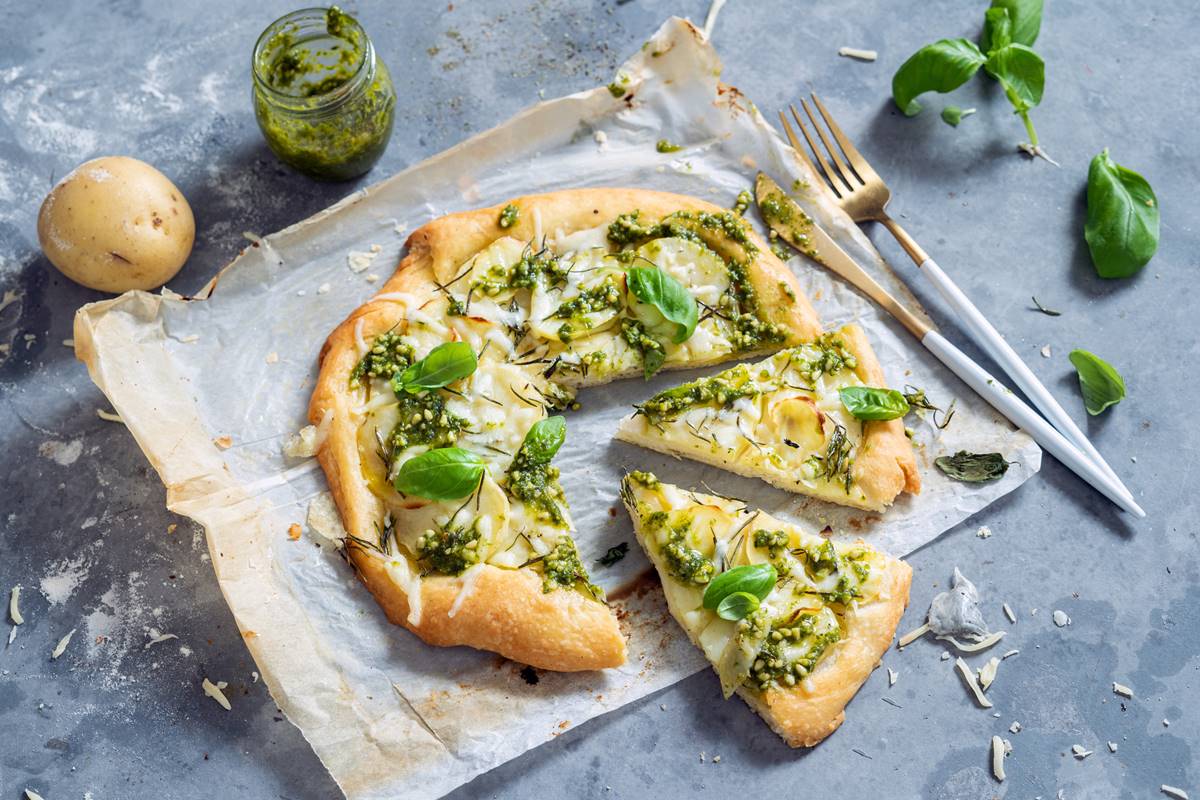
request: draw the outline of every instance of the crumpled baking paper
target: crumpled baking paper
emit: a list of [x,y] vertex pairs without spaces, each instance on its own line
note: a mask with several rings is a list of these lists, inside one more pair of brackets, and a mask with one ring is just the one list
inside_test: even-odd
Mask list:
[[[433,217],[525,194],[579,186],[635,186],[677,191],[729,206],[761,167],[785,186],[814,181],[743,94],[719,82],[720,62],[699,31],[686,21],[671,18],[620,72],[629,92],[619,99],[603,87],[538,104],[499,126],[347,198],[311,218],[254,242],[195,299],[135,292],[82,308],[76,322],[77,351],[168,487],[168,507],[203,524],[219,584],[275,701],[302,731],[349,799],[434,797],[568,729],[678,681],[706,663],[669,618],[659,592],[644,583],[615,604],[631,641],[627,666],[599,674],[532,674],[494,655],[465,648],[432,648],[388,622],[317,524],[328,504],[324,478],[313,459],[288,459],[281,444],[302,426],[323,338],[398,264],[405,234]],[[613,544],[635,541],[616,494],[623,469],[650,469],[669,482],[739,497],[818,530],[829,524],[837,537],[863,537],[898,556],[913,550],[1028,479],[1040,466],[1040,451],[1025,434],[1015,432],[880,311],[849,287],[798,256],[790,261],[828,327],[856,320],[865,327],[893,386],[917,385],[942,407],[957,399],[955,419],[941,432],[926,418],[914,425],[924,491],[881,516],[832,507],[721,472],[611,441],[616,422],[634,403],[695,373],[671,373],[581,392],[582,410],[569,414],[567,442],[557,460],[577,525],[579,545],[596,581],[615,594],[648,568],[637,547],[611,569],[594,561]],[[897,294],[918,307],[856,226],[815,192],[800,201],[846,250]],[[949,482],[932,467],[933,457],[960,449],[1002,452],[1014,464],[1000,481],[980,487]],[[664,137],[685,148],[660,155],[654,143]],[[300,540],[291,538],[314,504],[313,519]]]

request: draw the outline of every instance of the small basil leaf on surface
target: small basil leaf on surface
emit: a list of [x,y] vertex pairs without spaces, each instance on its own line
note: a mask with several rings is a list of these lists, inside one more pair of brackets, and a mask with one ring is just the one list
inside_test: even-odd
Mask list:
[[762,563],[735,567],[718,574],[708,585],[703,596],[703,607],[710,610],[716,609],[727,596],[736,592],[748,593],[762,600],[772,591],[777,579],[777,573],[771,564]]
[[529,465],[548,464],[564,443],[566,426],[564,416],[552,416],[538,422],[530,428],[525,437],[521,446],[520,451]]
[[753,594],[742,591],[738,591],[725,596],[717,606],[717,615],[723,619],[731,621],[738,621],[748,616],[759,608],[761,604],[760,599]]
[[627,555],[630,545],[626,542],[622,542],[606,550],[604,555],[597,559],[597,562],[606,567],[611,567],[623,559]]
[[1018,113],[1026,112],[1040,103],[1044,92],[1045,74],[1044,62],[1037,53],[1025,45],[1012,43],[991,52],[987,59],[987,71],[999,81],[1004,89],[1009,100]]
[[1098,415],[1110,406],[1117,404],[1126,396],[1126,388],[1122,377],[1111,365],[1088,351],[1076,349],[1069,354],[1069,359],[1076,369],[1086,409],[1089,415]]
[[471,346],[465,342],[450,342],[441,344],[431,350],[427,356],[414,363],[393,379],[394,387],[397,392],[404,391],[415,394],[425,390],[442,388],[457,380],[472,374],[478,366],[477,358]]
[[909,404],[902,393],[891,389],[860,386],[852,386],[839,389],[839,396],[843,405],[849,413],[859,420],[882,421],[901,418],[909,412]]
[[1159,240],[1160,214],[1156,196],[1147,181],[1139,174],[1115,163],[1106,149],[1092,160],[1088,174],[1087,197],[1087,216],[1084,233],[1096,272],[1102,278],[1120,278],[1133,276],[1155,255]]
[[985,14],[985,22],[979,45],[982,52],[989,53],[1012,43],[1012,18],[1007,8],[993,5]]
[[455,447],[432,449],[406,461],[401,466],[394,481],[394,487],[402,494],[421,497],[433,500],[451,500],[463,498],[474,492],[481,482],[485,468],[483,460],[472,452]]
[[665,361],[665,352],[662,350],[646,350],[643,354],[643,361],[644,377],[647,381],[662,367]]
[[993,0],[985,18],[990,22],[992,14],[1004,10],[1009,21],[1008,41],[997,41],[994,31],[990,31],[986,22],[980,44],[981,50],[988,53],[1011,42],[1031,47],[1036,41],[1039,35],[1043,12],[1043,0]]
[[1001,453],[988,453],[978,454],[965,451],[958,451],[952,456],[942,456],[935,459],[936,467],[948,477],[958,481],[975,483],[992,481],[1001,478],[1006,472],[1009,465]]
[[963,118],[977,112],[975,108],[963,109],[953,105],[944,107],[941,113],[941,119],[952,126],[957,127]]
[[945,93],[959,87],[974,75],[987,59],[973,42],[961,38],[957,39],[944,39],[922,48],[901,65],[893,78],[892,87],[893,99],[904,114],[910,116],[917,114],[922,108],[915,98],[926,91]]
[[628,270],[627,276],[629,289],[639,301],[655,307],[666,320],[675,324],[677,328],[671,340],[677,344],[684,342],[692,335],[698,323],[698,309],[696,301],[684,286],[677,280],[658,267],[634,267]]

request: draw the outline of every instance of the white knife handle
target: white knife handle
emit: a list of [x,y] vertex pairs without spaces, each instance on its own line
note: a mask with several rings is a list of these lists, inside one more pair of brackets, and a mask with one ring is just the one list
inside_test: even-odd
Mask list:
[[1033,403],[1067,439],[1092,460],[1119,490],[1132,500],[1132,495],[1085,435],[1019,356],[970,300],[930,257],[920,265],[920,270],[936,287],[944,299],[957,313],[971,339],[999,364]]
[[1017,426],[1031,435],[1037,443],[1075,473],[1119,506],[1138,517],[1145,517],[1145,513],[1133,499],[1120,491],[1115,483],[1050,424],[1003,385],[936,331],[929,331],[922,340],[923,345],[994,408]]

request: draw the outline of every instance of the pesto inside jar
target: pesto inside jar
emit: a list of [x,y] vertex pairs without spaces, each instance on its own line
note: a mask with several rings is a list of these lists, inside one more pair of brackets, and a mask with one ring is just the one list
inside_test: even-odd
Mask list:
[[253,53],[254,104],[257,121],[272,151],[285,163],[312,177],[324,180],[346,180],[366,173],[383,155],[393,128],[396,97],[389,73],[358,21],[336,7],[297,10],[275,21],[260,36]]

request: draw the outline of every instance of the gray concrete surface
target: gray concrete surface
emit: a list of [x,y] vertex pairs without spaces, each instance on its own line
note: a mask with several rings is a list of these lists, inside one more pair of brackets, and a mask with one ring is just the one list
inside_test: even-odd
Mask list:
[[[1196,290],[1200,241],[1195,225],[1199,106],[1191,77],[1200,66],[1194,1],[1051,0],[1038,49],[1049,64],[1045,103],[1033,114],[1046,147],[1062,169],[1014,154],[1021,131],[996,86],[977,79],[952,100],[980,111],[954,130],[938,119],[939,97],[919,119],[902,119],[888,101],[892,72],[917,46],[944,36],[976,36],[985,3],[948,0],[818,3],[730,0],[713,37],[726,63],[725,76],[768,113],[816,87],[894,188],[896,210],[1081,421],[1085,419],[1066,352],[1087,347],[1117,365],[1129,384],[1129,399],[1085,427],[1150,513],[1142,523],[1125,518],[1051,459],[1026,486],[914,555],[913,602],[901,629],[914,627],[956,563],[981,586],[988,618],[1021,654],[1005,661],[990,693],[997,713],[976,708],[936,644],[923,641],[883,659],[900,677],[893,688],[879,669],[850,705],[843,729],[814,751],[790,751],[739,701],[722,702],[715,676],[702,673],[645,701],[582,726],[466,785],[454,797],[660,797],[738,795],[793,797],[1064,798],[1155,797],[1162,782],[1200,792],[1200,765],[1195,761],[1200,631],[1196,509]],[[165,512],[162,488],[123,426],[96,418],[104,401],[66,346],[74,308],[99,296],[64,280],[38,252],[34,223],[39,202],[57,177],[89,157],[122,152],[151,161],[173,178],[190,199],[199,223],[196,250],[172,288],[193,291],[241,248],[243,231],[270,232],[319,210],[355,187],[315,184],[280,167],[265,148],[249,110],[249,53],[258,31],[292,6],[279,2],[54,2],[0,5],[0,289],[18,294],[0,314],[0,340],[13,346],[0,360],[0,590],[23,584],[26,623],[0,655],[0,798],[18,798],[27,786],[51,800],[67,798],[331,798],[337,788],[266,692],[224,606],[195,526]],[[352,2],[393,72],[404,107],[389,152],[363,185],[498,123],[533,101],[607,82],[615,65],[670,13],[703,18],[707,0],[570,3],[562,0],[401,4]],[[1081,234],[1087,161],[1104,146],[1151,180],[1163,205],[1163,247],[1140,277],[1111,284],[1093,276]],[[953,337],[957,330],[891,241],[874,236]],[[1005,784],[990,778],[987,741],[996,732],[1013,741]],[[200,677],[227,675],[234,709],[227,713],[199,692]],[[843,44],[878,49],[878,63],[857,63],[835,55]],[[1052,319],[1029,310],[1031,294],[1064,314]],[[63,658],[48,660],[56,640],[78,628]],[[151,627],[179,638],[144,648]],[[1113,680],[1134,688],[1131,701],[1113,695]],[[1082,761],[1069,753],[1074,743],[1096,752]],[[1060,629],[1050,619],[1057,608],[1073,621]],[[1003,619],[1001,601],[1017,611],[1016,625]]]

